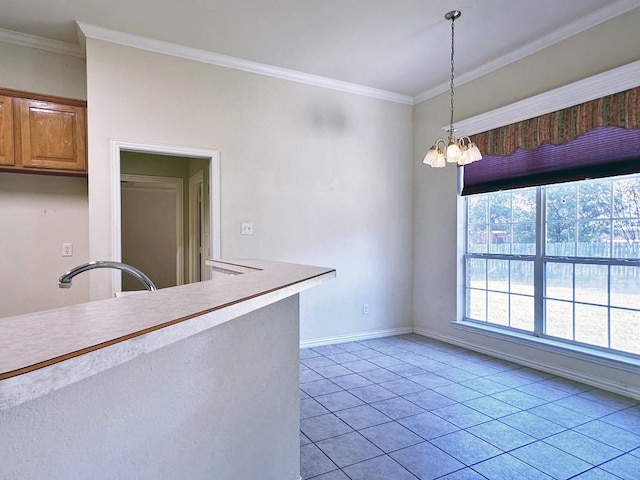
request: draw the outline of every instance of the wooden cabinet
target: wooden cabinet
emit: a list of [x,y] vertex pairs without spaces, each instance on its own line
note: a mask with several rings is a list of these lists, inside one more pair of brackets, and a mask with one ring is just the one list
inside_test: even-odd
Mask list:
[[83,101],[38,96],[20,92],[0,90],[0,106],[0,171],[7,171],[23,173],[45,173],[69,175],[87,175],[86,135],[86,107]]
[[12,98],[7,96],[0,96],[0,166],[15,166],[14,147],[13,116],[12,102]]
[[85,172],[86,168],[85,113],[84,108],[28,99],[16,99],[18,103],[19,133],[19,141],[20,159],[22,167],[26,169],[42,169],[67,170]]

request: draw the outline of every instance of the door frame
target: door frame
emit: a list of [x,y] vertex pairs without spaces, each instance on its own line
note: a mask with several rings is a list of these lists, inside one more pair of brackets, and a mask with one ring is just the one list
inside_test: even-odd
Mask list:
[[[205,246],[207,241],[206,228],[206,209],[203,201],[201,207],[201,199],[206,198],[204,186],[204,172],[201,170],[189,177],[188,184],[189,193],[188,200],[189,232],[188,257],[189,267],[189,283],[193,283],[197,281],[209,279],[208,273],[205,267],[205,257],[202,253],[196,246]],[[196,271],[200,272],[199,278],[196,275]],[[203,227],[198,229],[199,225]]]
[[[209,233],[209,240],[206,246],[208,251],[204,253],[209,258],[218,260],[221,256],[221,223],[220,200],[220,151],[194,147],[175,146],[149,143],[126,141],[111,139],[111,152],[112,182],[111,188],[112,208],[112,257],[114,261],[122,261],[121,229],[120,160],[121,152],[130,152],[198,158],[209,160],[209,207],[208,211]],[[112,269],[112,295],[122,290],[121,270]]]
[[[176,285],[180,285],[184,284],[184,217],[183,201],[184,193],[183,179],[174,177],[166,177],[132,174],[120,174],[121,181],[128,182],[133,182],[139,184],[134,187],[127,186],[123,188],[134,188],[140,190],[173,192],[175,196],[176,214]],[[121,191],[123,187],[121,183]]]

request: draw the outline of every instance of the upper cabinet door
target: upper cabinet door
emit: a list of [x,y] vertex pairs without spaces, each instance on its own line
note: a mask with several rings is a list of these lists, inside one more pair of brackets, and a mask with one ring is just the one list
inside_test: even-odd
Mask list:
[[0,165],[11,166],[15,165],[14,148],[13,112],[12,111],[12,97],[0,96]]
[[86,172],[86,154],[85,108],[43,101],[27,99],[16,99],[19,103],[20,155],[23,168],[30,168],[60,170]]

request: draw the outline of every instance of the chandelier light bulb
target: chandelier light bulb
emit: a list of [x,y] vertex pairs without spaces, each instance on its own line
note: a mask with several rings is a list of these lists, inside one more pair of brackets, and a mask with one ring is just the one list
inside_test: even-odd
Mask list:
[[430,148],[425,156],[423,163],[430,166],[434,168],[441,168],[445,166],[446,162],[444,154],[444,150],[445,143],[444,139],[438,139],[434,145]]
[[458,165],[466,165],[482,159],[482,156],[477,146],[471,141],[469,137],[463,137],[458,141],[458,145],[462,153],[461,157],[458,161]]
[[452,139],[447,147],[446,152],[446,161],[450,163],[458,163],[462,157],[462,153],[459,147],[456,142]]

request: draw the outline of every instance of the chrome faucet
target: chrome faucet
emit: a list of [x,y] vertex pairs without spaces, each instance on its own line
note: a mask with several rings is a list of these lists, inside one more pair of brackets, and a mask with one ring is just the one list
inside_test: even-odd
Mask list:
[[72,278],[80,273],[90,270],[100,268],[112,268],[121,270],[130,274],[140,281],[148,291],[156,291],[157,289],[155,285],[150,278],[138,269],[130,265],[124,263],[112,261],[93,261],[78,266],[68,271],[58,279],[58,284],[60,288],[70,288],[72,284]]

